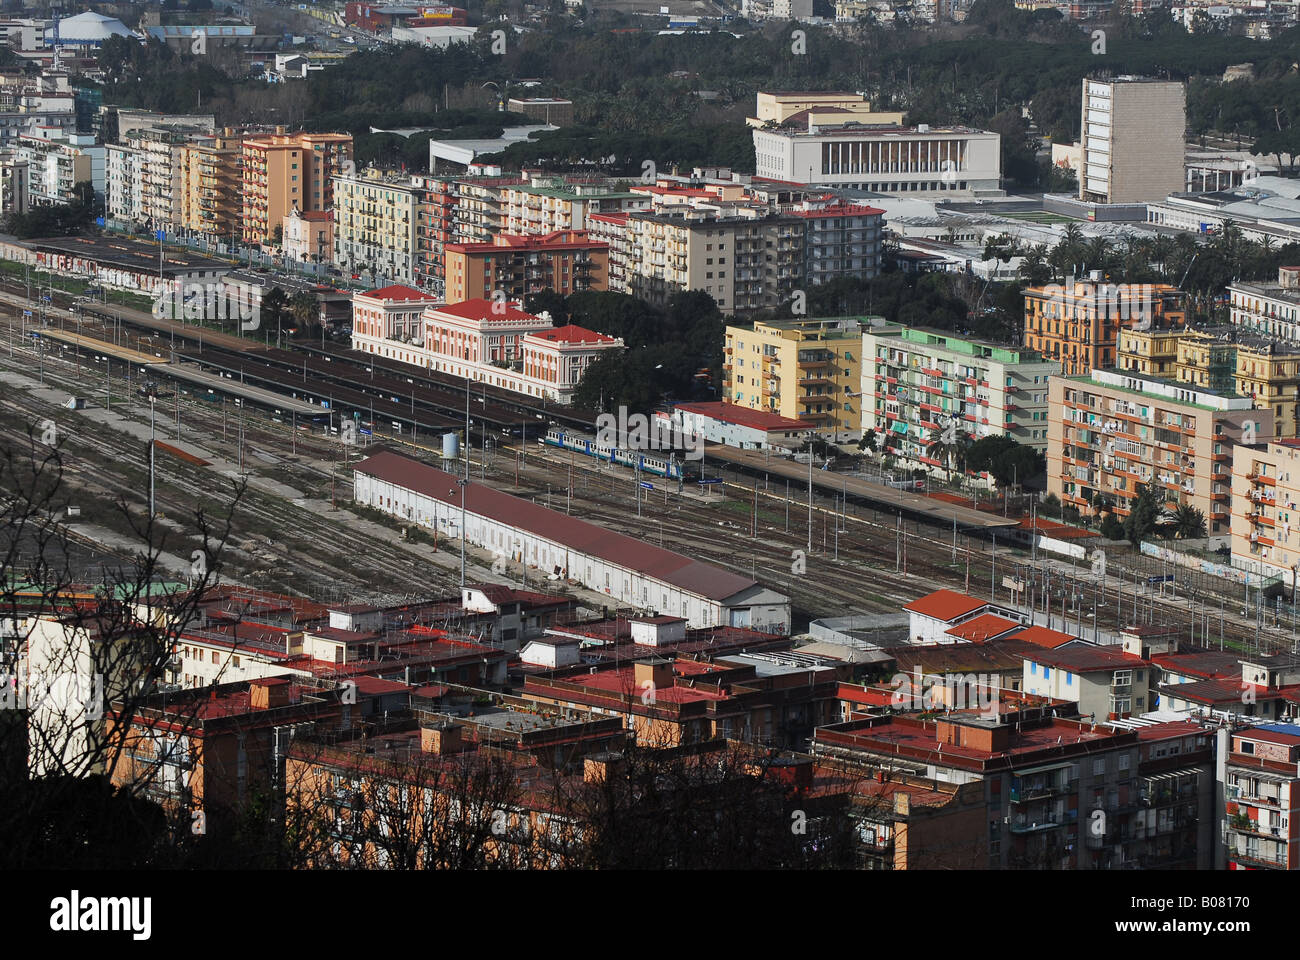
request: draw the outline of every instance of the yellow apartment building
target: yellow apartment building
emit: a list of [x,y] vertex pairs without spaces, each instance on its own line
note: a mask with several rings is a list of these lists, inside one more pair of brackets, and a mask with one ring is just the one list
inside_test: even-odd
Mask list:
[[228,128],[213,136],[194,137],[180,148],[180,173],[182,189],[182,224],[184,228],[208,236],[230,240],[238,233],[242,216],[241,184],[242,136]]
[[725,400],[742,406],[814,423],[819,434],[842,442],[857,438],[861,432],[860,386],[861,382],[862,332],[859,319],[843,318],[796,319],[755,323],[752,327],[727,326],[724,353]]

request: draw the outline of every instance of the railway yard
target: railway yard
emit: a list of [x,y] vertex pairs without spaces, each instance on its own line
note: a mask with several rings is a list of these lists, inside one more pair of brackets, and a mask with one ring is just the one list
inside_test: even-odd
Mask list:
[[[81,506],[81,517],[68,529],[89,551],[129,561],[141,542],[131,528],[148,518],[148,444],[152,414],[157,438],[188,455],[157,451],[155,489],[161,547],[181,575],[201,541],[199,512],[218,528],[234,510],[221,569],[223,578],[323,600],[389,600],[452,593],[459,583],[459,542],[438,543],[427,529],[406,536],[396,522],[353,506],[350,463],[383,447],[433,462],[441,452],[441,434],[465,427],[464,382],[351,352],[334,344],[273,348],[249,339],[145,317],[119,308],[51,304],[48,325],[10,280],[0,287],[0,370],[6,414],[0,432],[10,449],[32,448],[36,426],[53,422],[65,468],[64,504]],[[1167,622],[1212,647],[1293,649],[1294,617],[1267,617],[1203,578],[1166,590],[1147,583],[1152,561],[1115,552],[1103,577],[1083,561],[1036,556],[1008,543],[1002,518],[963,508],[935,509],[935,501],[892,490],[878,494],[859,479],[820,475],[810,497],[803,465],[770,465],[706,456],[703,474],[721,481],[707,486],[638,477],[632,471],[537,443],[548,422],[590,427],[590,416],[505,397],[476,385],[470,389],[470,482],[481,482],[754,578],[790,596],[798,629],[811,618],[898,612],[901,605],[941,585],[1011,602],[1011,586],[1019,584],[1045,624],[1044,597],[1058,629],[1063,618],[1080,637],[1140,622]],[[598,597],[510,563],[503,575],[486,552],[471,549],[467,578],[509,580],[546,593],[564,589],[595,605]],[[146,381],[159,385],[153,408],[140,389]],[[85,398],[85,409],[65,409],[69,396]],[[177,378],[176,365],[210,379]],[[62,334],[35,338],[29,326]],[[338,429],[349,418],[359,430]]]

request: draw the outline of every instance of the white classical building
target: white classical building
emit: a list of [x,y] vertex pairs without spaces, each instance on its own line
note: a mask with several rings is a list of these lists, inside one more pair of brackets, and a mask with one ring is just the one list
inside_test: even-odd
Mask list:
[[482,483],[471,482],[461,490],[456,476],[395,453],[383,452],[354,465],[354,500],[397,517],[489,550],[506,563],[524,563],[546,574],[581,583],[584,587],[610,597],[612,602],[685,619],[690,627],[735,626],[782,634],[789,632],[791,612],[789,598],[766,588],[754,580],[502,492]]
[[608,349],[623,349],[623,341],[572,324],[554,328],[549,317],[524,312],[518,303],[479,298],[454,304],[441,304],[423,292],[404,286],[392,286],[355,295],[353,309],[353,345],[356,349],[536,397],[567,404],[591,362]]

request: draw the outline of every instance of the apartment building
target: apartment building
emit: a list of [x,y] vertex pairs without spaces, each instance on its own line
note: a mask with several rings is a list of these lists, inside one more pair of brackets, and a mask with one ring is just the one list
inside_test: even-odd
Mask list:
[[596,234],[605,238],[621,227],[625,236],[620,246],[626,261],[620,266],[627,292],[661,305],[679,291],[700,290],[710,294],[724,312],[746,313],[779,305],[807,286],[845,276],[869,279],[880,271],[881,209],[860,205],[808,205],[802,209],[774,212],[762,206],[736,207],[734,216],[687,208],[669,213],[632,213],[623,224],[604,217]]
[[[609,714],[621,717],[640,743],[660,749],[731,737],[785,748],[800,747],[816,726],[835,720],[838,709],[835,667],[791,661],[782,663],[778,654],[761,661],[743,654],[706,660],[652,656],[630,664],[608,663],[595,667],[579,665],[540,675],[527,675],[520,694],[524,699],[547,707]],[[653,688],[653,699],[629,694]]]
[[416,224],[416,248],[415,259],[416,285],[440,293],[445,269],[444,246],[453,240],[453,214],[456,198],[453,178],[413,173],[412,181],[417,191]]
[[1185,323],[1185,296],[1174,287],[1164,284],[1112,285],[1089,281],[1069,282],[1063,285],[1054,284],[1024,289],[1025,315],[1023,342],[1025,346],[1060,364],[1064,375],[1085,375],[1093,370],[1116,366],[1118,334],[1121,329],[1170,327]]
[[1272,411],[1254,410],[1251,399],[1129,372],[1095,370],[1089,376],[1053,377],[1049,383],[1047,470],[1048,491],[1066,503],[1086,511],[1097,493],[1111,499],[1119,516],[1126,516],[1140,484],[1153,485],[1169,503],[1189,504],[1204,513],[1210,535],[1228,534],[1230,525],[1233,450],[1251,421],[1260,436],[1272,435]]
[[783,121],[767,123],[753,130],[757,178],[900,195],[959,196],[999,195],[1001,191],[1000,134],[960,126],[902,125],[898,123],[865,122],[854,114],[818,108],[793,113]]
[[368,272],[371,276],[398,284],[416,283],[416,239],[421,191],[419,183],[408,175],[368,169],[356,174],[333,175],[333,263],[348,273]]
[[1294,583],[1300,563],[1300,440],[1288,437],[1251,445],[1241,443],[1234,448],[1232,463],[1232,507],[1230,548],[1233,565],[1265,577],[1281,576],[1286,583]]
[[629,232],[628,225],[630,217],[628,214],[593,214],[586,217],[587,232],[591,240],[607,244],[607,290],[624,293],[629,291]]
[[71,203],[75,198],[75,188],[82,183],[90,183],[98,196],[102,197],[105,189],[105,147],[96,144],[92,136],[38,128],[33,135],[22,136],[11,148],[15,158],[26,162],[28,199],[30,203],[39,205]]
[[519,175],[507,176],[496,174],[457,178],[452,183],[453,202],[450,206],[450,238],[453,242],[466,243],[490,242],[496,234],[509,232],[506,228],[508,213],[504,192],[506,188],[527,183],[527,179]]
[[298,261],[318,263],[331,261],[333,253],[333,211],[314,211],[304,212],[294,209],[282,221],[282,250],[287,258]]
[[1300,266],[1283,266],[1279,268],[1277,283],[1234,281],[1228,284],[1229,322],[1236,327],[1248,328],[1259,334],[1300,342]]
[[243,240],[248,243],[265,244],[270,242],[274,229],[291,209],[306,211],[329,210],[333,205],[333,177],[352,171],[352,139],[350,134],[330,133],[307,133],[287,134],[278,126],[274,134],[246,137],[242,144],[242,208]]
[[214,240],[232,242],[238,237],[242,216],[241,186],[242,136],[229,127],[215,134],[193,133],[180,150],[180,161],[182,188],[182,227]]
[[724,352],[724,400],[738,406],[774,413],[789,419],[812,423],[819,434],[844,440],[856,439],[862,428],[862,412],[857,400],[861,385],[863,340],[860,320],[853,318],[822,318],[760,322],[748,327],[727,325]]
[[624,213],[648,208],[651,202],[645,194],[618,188],[618,184],[606,178],[586,182],[560,177],[534,175],[527,183],[507,185],[501,189],[505,216],[504,229],[508,234],[543,235],[562,230],[586,230],[588,216],[594,214]]
[[142,795],[185,819],[201,812],[204,833],[217,836],[234,827],[238,814],[283,784],[283,750],[296,726],[318,724],[323,729],[346,729],[360,713],[359,707],[343,705],[344,686],[333,682],[304,684],[284,678],[267,678],[149,696],[128,713],[115,704],[107,713],[106,728],[123,750],[110,752],[112,765],[108,773],[113,785],[137,787]]
[[13,214],[25,214],[30,206],[29,174],[27,161],[12,154],[1,154],[0,159],[0,215]]
[[1291,341],[1256,333],[1252,326],[1182,327],[1158,331],[1124,330],[1120,332],[1117,365],[1121,370],[1132,370],[1222,392],[1232,392],[1251,398],[1256,409],[1273,411],[1274,437],[1294,437],[1300,434],[1300,341]]
[[1082,168],[1078,199],[1103,203],[1137,203],[1161,200],[1184,189],[1185,172],[1186,94],[1184,83],[1125,76],[1107,80],[1082,80],[1081,130]]
[[1219,734],[1218,778],[1224,795],[1224,823],[1217,866],[1232,870],[1300,870],[1300,823],[1297,819],[1297,803],[1300,793],[1300,728],[1290,724],[1266,724],[1239,730],[1223,728]]
[[1023,664],[1022,689],[1027,693],[1058,700],[1077,702],[1080,715],[1096,720],[1115,720],[1142,714],[1153,708],[1152,689],[1155,676],[1151,663],[1141,657],[1116,647],[1079,643],[1068,643],[1052,648],[1045,647],[1025,657]]
[[958,710],[931,720],[905,715],[867,717],[822,727],[814,735],[813,754],[844,760],[879,764],[899,772],[954,784],[981,783],[986,830],[965,839],[966,868],[1086,870],[1116,868],[1134,861],[1128,842],[1128,812],[1137,806],[1140,791],[1138,734],[1091,723],[1052,717],[1050,706],[1010,705],[991,716]]
[[563,295],[589,290],[607,290],[608,244],[591,239],[583,230],[560,230],[540,236],[498,235],[491,243],[447,244],[444,248],[446,267],[443,289],[446,302],[453,303],[475,298],[492,298],[500,291],[513,301],[544,290],[552,290]]
[[105,148],[105,208],[107,220],[122,224],[134,224],[143,223],[144,168],[143,157],[140,152],[124,144],[108,143]]
[[1046,453],[1048,426],[1048,380],[1061,372],[1059,364],[1031,351],[1007,347],[921,328],[881,323],[864,328],[862,352],[862,429],[884,433],[884,447],[890,454],[934,467],[946,467],[929,449],[952,421],[959,432],[976,439],[1002,434]]

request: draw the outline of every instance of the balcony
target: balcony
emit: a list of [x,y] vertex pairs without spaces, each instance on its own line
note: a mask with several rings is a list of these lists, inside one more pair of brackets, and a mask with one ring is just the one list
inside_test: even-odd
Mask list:
[[1010,833],[1018,835],[1039,833],[1060,828],[1066,824],[1054,815],[1043,818],[1014,818],[1009,825]]

